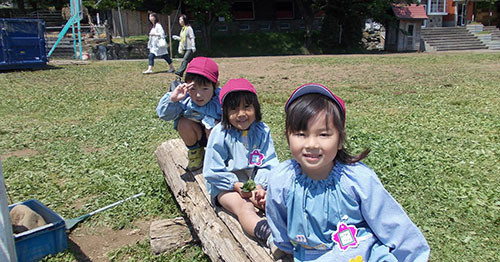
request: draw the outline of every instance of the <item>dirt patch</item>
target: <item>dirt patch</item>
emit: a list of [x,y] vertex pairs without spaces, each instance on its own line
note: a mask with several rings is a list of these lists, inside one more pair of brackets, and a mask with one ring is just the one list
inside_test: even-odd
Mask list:
[[102,148],[90,147],[87,147],[83,148],[83,151],[87,153],[101,152],[105,149]]
[[96,262],[105,261],[109,261],[107,253],[116,249],[130,245],[134,245],[139,242],[146,240],[149,236],[150,221],[137,221],[131,229],[117,230],[113,230],[110,228],[102,227],[91,228],[81,224],[68,235],[68,246],[69,250],[76,257],[77,261],[91,261]]
[[88,61],[77,60],[63,59],[58,59],[56,60],[52,60],[47,64],[50,65],[54,66],[65,65],[85,65],[91,63]]
[[5,159],[13,156],[18,157],[33,156],[37,154],[37,151],[30,149],[20,149],[22,150],[18,150],[11,152],[5,154],[0,156],[0,159],[3,160]]

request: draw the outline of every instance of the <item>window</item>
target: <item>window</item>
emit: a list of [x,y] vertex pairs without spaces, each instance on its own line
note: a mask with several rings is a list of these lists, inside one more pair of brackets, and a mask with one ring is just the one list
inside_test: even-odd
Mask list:
[[279,25],[279,29],[282,30],[289,30],[290,28],[290,23],[280,23]]
[[414,34],[414,25],[408,25],[407,31],[408,35],[409,36],[413,36]]
[[276,1],[275,4],[275,13],[276,19],[293,19],[294,17],[294,12],[293,5],[292,1]]
[[259,25],[259,29],[262,31],[269,31],[271,27],[270,24],[266,23],[265,24],[261,24]]
[[217,31],[224,32],[228,31],[228,26],[226,25],[220,25],[218,26],[217,27]]
[[254,10],[254,5],[253,1],[238,1],[234,3],[232,7],[233,11],[233,16],[235,20],[251,20],[255,19]]
[[445,13],[446,11],[445,6],[446,8],[446,1],[444,0],[429,0],[428,2],[429,6],[428,13],[430,14],[434,14]]
[[239,30],[242,31],[248,31],[250,30],[250,26],[247,24],[240,24],[239,26]]

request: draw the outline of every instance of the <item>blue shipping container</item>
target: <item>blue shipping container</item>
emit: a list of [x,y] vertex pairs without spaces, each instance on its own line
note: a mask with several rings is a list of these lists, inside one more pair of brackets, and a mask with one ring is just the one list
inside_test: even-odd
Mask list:
[[45,45],[45,22],[39,19],[16,19],[0,18],[0,70],[13,69],[40,68],[45,66],[48,60]]

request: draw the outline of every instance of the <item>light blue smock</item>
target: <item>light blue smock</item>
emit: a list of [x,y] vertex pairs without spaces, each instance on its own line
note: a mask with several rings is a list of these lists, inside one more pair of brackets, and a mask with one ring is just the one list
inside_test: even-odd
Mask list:
[[[427,261],[430,253],[430,249],[423,235],[392,196],[385,189],[376,175],[370,168],[359,162],[354,164],[345,164],[337,161],[328,178],[323,180],[312,180],[304,174],[296,160],[287,160],[272,170],[268,185],[266,207],[266,215],[277,247],[286,252],[293,253],[296,261],[346,261],[361,256],[365,262],[370,261]],[[350,247],[346,250],[341,250],[336,242],[332,240],[332,235],[336,232],[339,221],[351,226],[357,226],[358,247]]]
[[220,87],[215,89],[215,94],[207,104],[201,107],[192,101],[188,93],[185,98],[177,102],[172,102],[170,99],[172,92],[166,93],[160,100],[156,109],[157,115],[162,119],[166,121],[174,120],[174,127],[177,131],[177,125],[181,116],[202,124],[207,129],[212,129],[221,120],[222,112],[219,100]]
[[[279,164],[271,136],[270,129],[267,125],[262,122],[254,122],[249,127],[247,136],[244,136],[242,131],[235,128],[228,129],[224,129],[221,124],[216,125],[211,132],[208,141],[205,154],[203,170],[203,174],[206,181],[207,189],[213,200],[221,191],[233,191],[234,183],[240,181],[235,173],[240,170],[251,169],[258,165],[258,171],[253,179],[256,185],[261,185],[265,190],[267,187],[267,182],[271,169]],[[256,160],[252,158],[254,151],[262,155],[261,163],[253,164]]]

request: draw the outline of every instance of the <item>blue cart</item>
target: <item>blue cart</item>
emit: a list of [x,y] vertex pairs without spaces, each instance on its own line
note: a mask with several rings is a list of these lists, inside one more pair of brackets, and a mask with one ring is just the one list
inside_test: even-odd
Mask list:
[[16,19],[0,18],[0,70],[21,69],[40,68],[45,67],[48,61],[45,44],[45,22],[39,19]]

